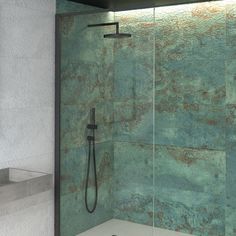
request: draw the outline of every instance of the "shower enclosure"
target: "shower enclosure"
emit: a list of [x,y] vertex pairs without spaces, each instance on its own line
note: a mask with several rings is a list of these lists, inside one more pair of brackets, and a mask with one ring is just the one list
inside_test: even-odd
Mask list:
[[[236,4],[231,1],[224,1],[115,12],[105,12],[57,14],[56,109],[56,236],[113,236],[146,236],[183,235],[177,232],[200,236],[236,236],[236,140],[235,136],[236,120]],[[131,34],[130,37],[114,37],[115,31],[114,22],[119,23],[121,33]],[[94,141],[96,168],[91,155],[91,141]],[[95,121],[91,123],[91,109],[95,109]],[[87,27],[104,23],[109,25],[104,27]],[[97,125],[93,131],[95,136],[90,136],[93,125]],[[112,38],[103,38],[110,34]]]

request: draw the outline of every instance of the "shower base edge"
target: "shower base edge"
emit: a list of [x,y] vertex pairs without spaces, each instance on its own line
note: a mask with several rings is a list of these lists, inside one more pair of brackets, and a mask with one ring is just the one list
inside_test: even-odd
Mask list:
[[192,235],[168,230],[157,228],[153,228],[153,227],[140,224],[133,223],[131,222],[114,219],[108,221],[89,230],[79,234],[76,236],[194,236]]

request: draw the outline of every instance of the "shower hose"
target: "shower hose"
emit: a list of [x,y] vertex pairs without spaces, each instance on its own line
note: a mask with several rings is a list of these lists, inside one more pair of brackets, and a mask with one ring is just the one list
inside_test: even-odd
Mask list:
[[[95,210],[97,205],[98,195],[98,187],[97,178],[96,163],[95,146],[95,135],[91,136],[88,136],[88,150],[89,148],[88,155],[88,159],[87,174],[86,178],[85,195],[85,204],[86,208],[89,213],[93,213]],[[93,162],[94,175],[95,189],[95,199],[92,208],[89,207],[88,202],[88,196],[89,180],[91,165],[91,158]]]

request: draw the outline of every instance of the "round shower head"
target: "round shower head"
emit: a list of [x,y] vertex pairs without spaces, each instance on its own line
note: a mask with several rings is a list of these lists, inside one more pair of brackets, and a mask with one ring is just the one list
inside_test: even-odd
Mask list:
[[104,38],[112,39],[116,39],[129,38],[131,37],[131,34],[125,33],[116,33],[112,34],[108,34],[104,35]]

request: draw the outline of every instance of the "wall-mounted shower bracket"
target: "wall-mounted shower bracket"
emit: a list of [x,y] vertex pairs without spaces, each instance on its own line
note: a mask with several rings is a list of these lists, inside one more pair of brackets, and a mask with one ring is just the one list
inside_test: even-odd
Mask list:
[[119,22],[111,22],[107,23],[93,24],[88,25],[88,27],[98,27],[111,26],[115,26],[116,28],[116,32],[112,34],[106,34],[105,33],[104,38],[130,38],[131,36],[131,34],[127,33],[120,33],[120,29]]

